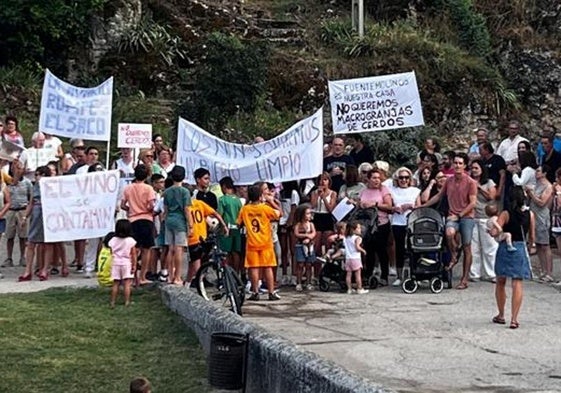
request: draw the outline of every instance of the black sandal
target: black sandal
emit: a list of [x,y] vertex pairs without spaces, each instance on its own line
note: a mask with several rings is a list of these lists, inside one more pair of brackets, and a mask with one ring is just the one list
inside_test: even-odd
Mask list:
[[506,322],[504,318],[500,317],[498,315],[492,318],[492,322],[498,324],[506,324]]

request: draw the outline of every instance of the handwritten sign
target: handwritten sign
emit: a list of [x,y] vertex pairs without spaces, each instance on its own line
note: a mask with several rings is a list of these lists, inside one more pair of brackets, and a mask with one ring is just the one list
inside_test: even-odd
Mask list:
[[152,124],[140,124],[118,123],[118,148],[148,148],[152,147]]
[[51,148],[28,148],[21,156],[25,155],[27,171],[30,172],[35,171],[38,167],[46,165],[52,161],[58,161],[58,158],[56,156],[56,151]]
[[39,130],[46,133],[71,138],[80,138],[95,141],[106,141],[110,140],[112,105],[113,81],[112,77],[96,87],[90,88],[84,88],[76,87],[56,77],[47,68],[43,86],[39,124]]
[[329,81],[329,90],[333,128],[334,134],[388,130],[423,125],[424,123],[422,108],[414,72],[337,81]]
[[41,177],[39,185],[43,212],[43,225],[46,242],[55,242],[102,237],[114,229],[114,220],[117,198],[120,182],[119,170],[95,172],[78,175],[74,175],[50,177]]
[[257,144],[249,145],[231,143],[220,139],[203,130],[194,124],[180,118],[178,128],[177,164],[187,168],[187,182],[194,183],[193,171],[200,167],[208,169],[213,180],[217,181],[225,176],[229,176],[238,184],[251,184],[257,181],[278,182],[314,177],[322,173],[323,153],[323,125],[322,108],[313,115],[297,123],[280,135],[272,139]]

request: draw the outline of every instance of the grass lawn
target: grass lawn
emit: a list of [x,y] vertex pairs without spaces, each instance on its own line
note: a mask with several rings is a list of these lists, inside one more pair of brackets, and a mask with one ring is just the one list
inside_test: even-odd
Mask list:
[[211,390],[208,385],[206,359],[195,334],[191,331],[161,303],[159,293],[152,289],[133,290],[133,304],[126,309],[123,305],[121,296],[115,309],[109,309],[109,289],[53,289],[39,293],[0,295],[0,392],[81,392],[128,392],[128,384],[133,377],[141,375],[147,377],[152,383],[154,392],[206,392]]

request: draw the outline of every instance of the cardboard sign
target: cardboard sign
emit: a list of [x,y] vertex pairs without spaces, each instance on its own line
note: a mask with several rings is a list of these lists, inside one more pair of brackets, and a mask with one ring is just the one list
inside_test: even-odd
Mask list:
[[152,148],[152,124],[118,123],[118,148]]

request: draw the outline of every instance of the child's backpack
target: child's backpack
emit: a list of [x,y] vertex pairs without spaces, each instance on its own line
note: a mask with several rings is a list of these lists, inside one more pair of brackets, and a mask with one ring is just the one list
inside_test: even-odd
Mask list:
[[97,263],[98,265],[98,272],[97,274],[98,284],[103,287],[110,287],[113,283],[113,279],[111,278],[112,262],[112,251],[109,247],[103,246],[99,254]]

